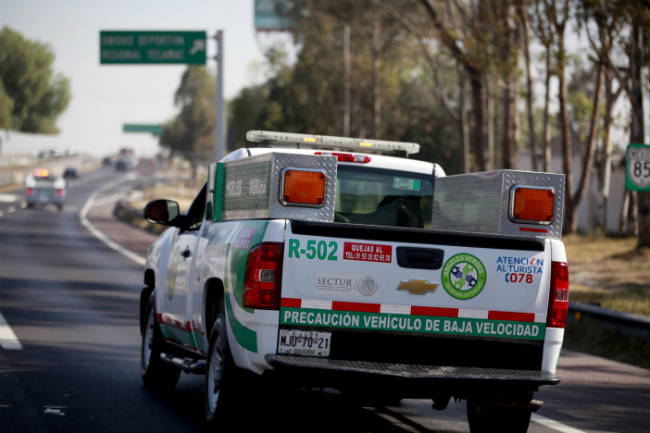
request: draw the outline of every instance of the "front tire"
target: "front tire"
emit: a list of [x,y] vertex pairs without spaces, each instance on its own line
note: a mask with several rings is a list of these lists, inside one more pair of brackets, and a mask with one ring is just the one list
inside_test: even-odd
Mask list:
[[514,433],[526,433],[529,426],[532,410],[528,408],[513,405],[501,404],[493,402],[485,402],[473,400],[467,400],[467,417],[471,433],[486,433],[491,432]]
[[180,376],[180,371],[179,369],[165,363],[160,358],[164,342],[163,338],[156,320],[156,314],[154,300],[154,295],[151,294],[147,308],[145,327],[142,335],[141,356],[141,376],[145,386],[148,388],[158,390],[170,390],[174,388]]

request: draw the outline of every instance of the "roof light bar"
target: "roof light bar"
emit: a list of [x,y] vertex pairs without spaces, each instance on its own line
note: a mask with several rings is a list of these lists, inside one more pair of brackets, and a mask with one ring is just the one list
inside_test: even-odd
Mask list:
[[251,142],[264,143],[270,145],[283,146],[290,145],[300,147],[302,146],[310,148],[326,148],[338,150],[354,150],[369,153],[402,154],[408,155],[418,153],[420,148],[420,144],[409,142],[403,142],[331,136],[278,132],[258,130],[247,131],[246,139]]

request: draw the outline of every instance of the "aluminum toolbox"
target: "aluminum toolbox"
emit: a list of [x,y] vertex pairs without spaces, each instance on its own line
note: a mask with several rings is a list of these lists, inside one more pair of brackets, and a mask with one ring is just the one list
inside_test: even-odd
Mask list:
[[[565,174],[560,174],[533,172],[514,170],[500,170],[496,171],[465,174],[436,178],[434,192],[432,229],[439,230],[504,234],[523,236],[536,236],[560,238],[562,232],[565,186]],[[550,224],[527,224],[514,221],[510,214],[511,192],[515,186],[527,186],[552,188],[554,195],[554,214]]]
[[[285,218],[299,220],[331,222],[334,218],[337,166],[337,157],[279,153],[274,152],[210,165],[209,184],[214,186],[210,191],[208,202],[214,202],[207,206],[214,209],[213,220]],[[282,174],[285,168],[300,168],[322,171],[326,175],[324,204],[318,207],[308,207],[283,204],[280,197]]]

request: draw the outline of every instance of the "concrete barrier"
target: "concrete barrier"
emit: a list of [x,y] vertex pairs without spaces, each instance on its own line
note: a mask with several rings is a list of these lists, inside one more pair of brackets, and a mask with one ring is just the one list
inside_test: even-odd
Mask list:
[[159,224],[155,224],[148,221],[142,216],[142,211],[134,208],[127,202],[123,200],[118,200],[113,210],[113,215],[119,220],[146,231],[153,234],[158,235],[164,231],[167,227]]
[[15,181],[14,175],[13,171],[8,170],[6,171],[0,171],[0,186],[4,186],[13,184]]

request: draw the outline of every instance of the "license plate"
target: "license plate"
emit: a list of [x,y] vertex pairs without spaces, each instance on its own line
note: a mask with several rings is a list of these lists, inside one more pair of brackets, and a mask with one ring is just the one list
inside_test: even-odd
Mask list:
[[306,331],[289,329],[280,329],[278,348],[278,353],[285,354],[293,354],[325,357],[329,356],[331,345],[331,332]]

